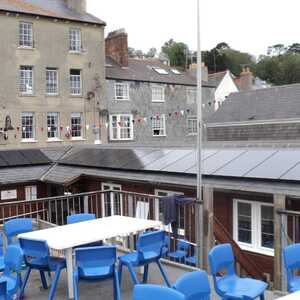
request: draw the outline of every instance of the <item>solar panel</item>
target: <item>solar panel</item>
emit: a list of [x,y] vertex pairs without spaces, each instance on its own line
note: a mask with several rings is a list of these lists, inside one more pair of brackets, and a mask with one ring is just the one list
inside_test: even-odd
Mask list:
[[1,151],[0,153],[0,167],[4,167],[8,165],[6,161],[4,161],[6,160],[1,157]]
[[170,172],[178,172],[183,173],[187,170],[191,168],[195,165],[196,159],[196,151],[192,151],[192,153],[191,153],[179,160],[166,167],[165,167],[163,171]]
[[292,169],[294,166],[300,162],[299,150],[295,149],[281,149],[268,159],[254,169],[246,175],[246,177],[257,178],[276,179],[280,179],[287,171],[288,173],[285,175],[290,176],[288,170]]
[[166,167],[177,161],[181,159],[192,152],[192,150],[173,150],[166,155],[147,165],[146,164],[145,170],[158,171],[162,170]]
[[17,166],[26,165],[30,165],[30,162],[22,155],[21,151],[15,150],[7,150],[5,151],[1,151],[1,155],[3,159],[7,162],[8,166]]
[[132,155],[127,156],[125,161],[124,162],[121,167],[123,169],[132,169],[139,170],[143,168],[144,168],[143,158],[153,152],[153,150],[149,149],[145,150],[133,150],[131,154]]
[[25,150],[20,150],[21,153],[30,164],[46,164],[50,162],[49,158],[41,151],[37,149],[27,149]]
[[270,157],[276,153],[276,150],[272,149],[261,149],[257,150],[251,149],[244,153],[236,159],[230,162],[226,165],[220,169],[216,171],[213,175],[226,176],[238,177],[242,177],[242,176],[256,167]]

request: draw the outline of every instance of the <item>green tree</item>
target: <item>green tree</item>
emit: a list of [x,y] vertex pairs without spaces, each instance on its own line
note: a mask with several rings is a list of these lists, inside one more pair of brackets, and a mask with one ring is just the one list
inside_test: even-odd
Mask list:
[[165,43],[162,47],[162,52],[166,54],[168,57],[170,61],[170,65],[173,66],[180,67],[184,69],[187,67],[188,57],[189,50],[187,45],[181,42],[176,42],[172,39],[171,39]]
[[157,54],[157,49],[153,47],[152,48],[151,47],[145,56],[149,58],[154,58]]

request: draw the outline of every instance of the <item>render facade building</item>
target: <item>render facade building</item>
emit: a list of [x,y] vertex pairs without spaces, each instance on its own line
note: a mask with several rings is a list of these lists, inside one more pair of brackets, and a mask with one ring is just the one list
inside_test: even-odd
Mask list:
[[[108,143],[135,143],[141,145],[172,145],[195,144],[197,131],[196,77],[187,72],[176,69],[165,64],[158,59],[136,59],[128,58],[128,48],[127,35],[122,29],[109,34],[106,39],[106,97],[104,114],[106,114],[107,121]],[[203,82],[203,116],[205,121],[213,113],[214,85]]]
[[0,58],[1,65],[0,84],[0,148],[8,147],[47,146],[53,146],[78,143],[92,143],[101,141],[99,113],[100,105],[103,100],[105,80],[104,63],[104,22],[86,12],[86,0],[47,0],[43,1],[35,0],[0,0],[0,28],[1,33]]

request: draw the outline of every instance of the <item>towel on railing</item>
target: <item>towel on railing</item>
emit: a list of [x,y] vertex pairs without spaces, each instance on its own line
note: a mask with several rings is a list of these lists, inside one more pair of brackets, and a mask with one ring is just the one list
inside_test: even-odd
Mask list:
[[187,205],[192,204],[195,200],[192,198],[186,197],[185,195],[173,194],[175,195],[168,196],[161,198],[162,203],[163,221],[165,225],[171,224],[173,233],[177,236],[178,223],[179,213],[179,207],[182,205]]

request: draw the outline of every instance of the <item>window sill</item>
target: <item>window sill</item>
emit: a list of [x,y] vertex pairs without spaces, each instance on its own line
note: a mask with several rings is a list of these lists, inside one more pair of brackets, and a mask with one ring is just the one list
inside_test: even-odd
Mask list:
[[54,139],[47,139],[46,142],[47,143],[63,142],[63,140],[61,139],[55,138],[57,139],[52,138]]
[[129,139],[110,139],[110,141],[132,141],[135,139],[131,138],[127,138]]
[[34,139],[23,139],[22,138],[21,143],[37,143],[38,141]]
[[256,248],[254,248],[250,246],[240,243],[238,243],[240,247],[242,250],[263,255],[269,256],[273,257],[274,255],[274,250],[272,249]]
[[47,97],[51,97],[49,98],[54,97],[59,97],[59,94],[58,93],[54,94],[47,94],[46,92],[45,96]]
[[82,51],[70,50],[69,51],[70,54],[82,55],[84,53]]
[[165,100],[152,100],[152,103],[165,103]]
[[36,48],[28,46],[18,46],[17,49],[24,50],[29,50],[34,51]]
[[71,137],[70,141],[76,141],[74,142],[79,141],[86,141],[86,139],[82,137]]
[[128,98],[124,99],[126,98],[122,99],[115,98],[112,100],[119,101],[130,101],[130,99]]
[[165,135],[153,135],[153,137],[167,137],[166,133]]
[[83,98],[83,95],[81,94],[70,94],[70,98]]
[[31,94],[21,93],[20,92],[19,97],[36,97],[35,94]]

